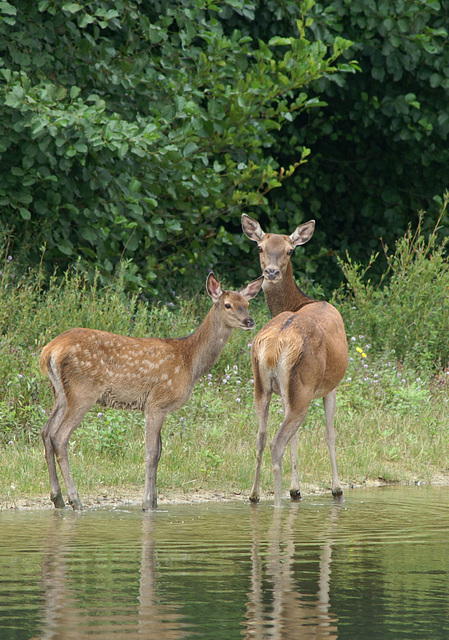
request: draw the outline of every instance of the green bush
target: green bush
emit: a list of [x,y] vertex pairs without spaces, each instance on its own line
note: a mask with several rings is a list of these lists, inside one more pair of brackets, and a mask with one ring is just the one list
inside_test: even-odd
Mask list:
[[[295,156],[295,150],[306,144],[311,151],[307,161],[284,185],[267,196],[266,215],[276,218],[282,231],[289,229],[293,218],[299,222],[312,218],[317,220],[315,236],[307,249],[309,274],[319,281],[328,293],[340,285],[337,256],[343,257],[347,249],[354,261],[366,264],[371,253],[377,250],[380,237],[391,247],[395,240],[406,232],[409,222],[416,226],[419,210],[427,211],[423,229],[427,234],[433,229],[442,205],[441,194],[448,188],[449,136],[449,49],[448,45],[449,0],[420,0],[414,3],[403,0],[331,0],[316,3],[312,10],[311,39],[318,38],[331,45],[335,38],[342,36],[354,44],[344,55],[358,60],[360,73],[340,75],[330,82],[325,77],[312,86],[325,104],[311,112],[302,114],[294,123],[283,128],[278,134],[274,154],[282,166]],[[387,266],[381,254],[370,270],[372,279],[377,281]]]
[[[234,258],[247,249],[242,234],[231,233],[226,226],[237,226],[242,207],[262,203],[270,190],[278,188],[307,156],[307,147],[297,149],[294,160],[281,169],[270,151],[277,131],[303,111],[317,107],[321,102],[306,89],[313,80],[355,70],[352,64],[337,62],[350,43],[339,36],[329,48],[320,40],[309,41],[305,31],[310,22],[306,12],[314,2],[288,2],[280,13],[289,12],[289,23],[272,22],[277,30],[265,39],[242,33],[244,24],[255,24],[256,0],[202,0],[141,2],[130,0],[83,2],[0,2],[0,234],[10,239],[11,253],[23,264],[39,265],[40,261],[51,274],[56,263],[63,272],[79,258],[79,266],[93,274],[95,268],[107,282],[124,258],[131,260],[125,273],[128,287],[141,287],[155,295],[181,279],[202,283],[205,269],[221,260],[231,273]],[[242,25],[228,28],[236,14]]]
[[410,227],[407,233],[397,241],[393,254],[385,246],[385,255],[388,265],[380,285],[371,282],[367,275],[370,266],[378,256],[373,253],[368,269],[348,258],[346,262],[340,261],[347,282],[343,295],[348,295],[347,299],[342,301],[349,333],[356,327],[372,345],[377,354],[390,354],[415,370],[444,368],[449,362],[449,295],[449,263],[447,255],[447,238],[440,238],[439,224],[446,212],[448,198],[446,194],[440,217],[434,229],[426,238],[422,230],[424,215],[420,216],[417,228],[413,231]]

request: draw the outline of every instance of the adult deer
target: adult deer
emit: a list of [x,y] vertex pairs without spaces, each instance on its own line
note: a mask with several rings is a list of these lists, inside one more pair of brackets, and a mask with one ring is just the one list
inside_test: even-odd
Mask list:
[[161,430],[166,415],[186,404],[198,379],[214,365],[234,328],[251,330],[256,323],[248,314],[248,303],[260,290],[263,278],[258,278],[239,291],[222,291],[221,284],[211,272],[206,281],[206,289],[214,304],[199,328],[191,335],[183,339],[136,338],[83,328],[75,328],[62,333],[44,347],[40,359],[40,367],[52,384],[55,400],[51,416],[44,427],[42,433],[50,481],[51,498],[56,508],[64,508],[64,501],[56,470],[56,456],[67,490],[69,503],[76,511],[83,508],[75,485],[68,458],[68,443],[71,436],[89,409],[95,404],[117,408],[142,410],[145,415],[145,459],[146,467],[143,510],[155,509],[157,505],[157,469],[162,449]]
[[282,490],[282,460],[286,446],[290,441],[292,468],[292,478],[290,492],[292,499],[301,499],[297,470],[298,430],[305,418],[312,399],[323,398],[326,425],[325,438],[329,449],[332,469],[332,492],[335,497],[342,494],[336,459],[334,419],[336,404],[336,388],[344,376],[347,366],[347,340],[343,321],[339,312],[330,304],[324,301],[317,301],[304,294],[295,284],[290,259],[295,247],[306,243],[313,235],[315,224],[313,220],[298,226],[291,235],[264,233],[258,222],[243,213],[242,228],[248,238],[257,242],[264,279],[263,288],[265,299],[271,313],[275,317],[262,328],[254,339],[251,353],[255,384],[255,407],[259,422],[257,441],[257,458],[255,480],[250,496],[251,501],[258,502],[260,493],[260,471],[263,451],[266,445],[268,412],[272,393],[281,394],[284,411],[283,422],[271,442],[275,506],[280,506]]

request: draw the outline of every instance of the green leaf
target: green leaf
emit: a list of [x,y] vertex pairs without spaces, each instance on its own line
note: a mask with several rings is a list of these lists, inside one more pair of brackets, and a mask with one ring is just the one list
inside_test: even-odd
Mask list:
[[82,28],[83,28],[90,24],[91,24],[95,22],[95,18],[89,14],[87,13],[83,13],[83,15],[79,18],[79,22],[78,23],[81,29]]
[[429,79],[431,87],[434,88],[438,87],[441,83],[443,79],[443,78],[440,74],[436,73],[433,73],[430,77]]
[[289,46],[294,42],[294,38],[290,37],[285,37],[275,36],[270,39],[268,43],[269,46]]
[[16,7],[15,7],[8,2],[4,1],[0,1],[0,13],[10,15],[17,15],[17,11]]
[[72,100],[76,99],[81,92],[81,91],[80,87],[76,86],[72,86],[70,90],[70,97]]
[[64,254],[70,257],[73,253],[73,245],[69,240],[65,239],[63,239],[58,243],[58,247],[60,251]]
[[81,233],[82,237],[93,245],[97,242],[98,242],[98,236],[95,230],[92,228],[88,226],[83,226],[81,229]]
[[73,14],[76,13],[82,9],[82,8],[79,4],[72,2],[67,2],[62,5],[62,10],[66,11]]
[[190,156],[198,150],[198,145],[194,142],[189,142],[185,147],[183,153],[184,157],[188,157]]
[[36,117],[33,121],[31,125],[31,133],[33,138],[37,137],[40,132],[42,132],[45,127],[46,127],[47,123],[44,119],[38,119],[38,117]]
[[137,179],[134,177],[132,177],[129,183],[129,190],[132,192],[136,193],[140,190],[141,186],[141,182]]
[[224,171],[226,167],[226,165],[222,164],[221,164],[216,160],[215,160],[213,165],[214,171],[218,173]]
[[167,221],[167,228],[171,231],[179,232],[183,230],[181,223],[177,220],[171,220]]

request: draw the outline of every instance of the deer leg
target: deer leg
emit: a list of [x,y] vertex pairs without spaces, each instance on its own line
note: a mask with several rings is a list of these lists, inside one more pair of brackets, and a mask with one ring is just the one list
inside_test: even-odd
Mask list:
[[274,491],[274,507],[281,507],[282,487],[282,461],[286,446],[292,439],[297,442],[297,432],[304,420],[306,416],[309,404],[308,402],[305,408],[299,412],[293,411],[291,407],[287,411],[283,422],[270,444],[273,471]]
[[334,497],[341,496],[343,492],[341,486],[338,471],[335,446],[336,436],[334,425],[334,420],[336,405],[336,389],[333,389],[330,393],[323,397],[323,401],[325,414],[326,427],[325,434],[325,439],[330,453],[332,472],[332,493]]
[[41,433],[44,445],[45,455],[49,474],[50,486],[50,496],[55,507],[61,509],[65,507],[65,503],[62,496],[62,492],[57,473],[55,454],[52,441],[51,434],[58,429],[65,411],[65,406],[58,400],[56,400],[50,417],[46,423]]
[[255,503],[259,502],[260,496],[260,475],[263,453],[266,445],[267,437],[267,426],[269,407],[272,393],[262,393],[255,398],[255,406],[259,424],[259,428],[257,436],[256,453],[256,466],[255,477],[252,489],[249,498],[251,502]]
[[54,429],[50,437],[57,461],[63,477],[68,496],[68,501],[74,510],[82,510],[83,508],[75,483],[68,459],[68,443],[72,434],[81,422],[87,412],[94,403],[90,402],[80,407],[72,408],[68,406],[65,411],[62,419]]
[[[301,498],[298,475],[297,464],[297,455],[299,443],[298,432],[296,432],[290,440],[289,444],[290,448],[291,464],[291,480],[290,495],[292,500],[300,500]],[[282,395],[281,398],[284,414],[285,415],[286,408],[286,404]]]
[[145,440],[145,462],[146,466],[144,495],[143,502],[143,511],[154,510],[157,508],[157,470],[162,450],[162,446],[161,431],[164,420],[168,412],[152,411],[145,414],[146,425]]
[[290,495],[293,500],[300,500],[301,498],[298,475],[297,466],[297,454],[299,442],[298,432],[297,430],[291,438],[289,443],[290,447],[291,461],[291,480]]

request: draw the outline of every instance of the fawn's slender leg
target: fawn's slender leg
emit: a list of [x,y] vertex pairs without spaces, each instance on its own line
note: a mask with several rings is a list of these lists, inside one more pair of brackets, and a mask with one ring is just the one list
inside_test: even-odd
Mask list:
[[143,502],[143,510],[155,510],[157,507],[157,469],[162,450],[162,446],[161,431],[163,423],[168,411],[162,411],[158,409],[152,410],[145,411],[146,430],[145,435],[145,462],[146,466],[144,495]]
[[50,435],[51,440],[58,464],[62,474],[67,491],[69,504],[76,510],[82,510],[83,508],[75,483],[68,458],[68,444],[71,436],[83,419],[86,413],[94,403],[91,400],[81,406],[76,406],[72,407],[69,402],[60,422],[55,427]]
[[66,405],[64,397],[63,401],[56,400],[49,419],[47,421],[42,431],[42,435],[50,482],[50,497],[56,508],[63,509],[65,505],[60,484],[58,479],[55,454],[52,441],[52,433],[58,429],[64,416]]

